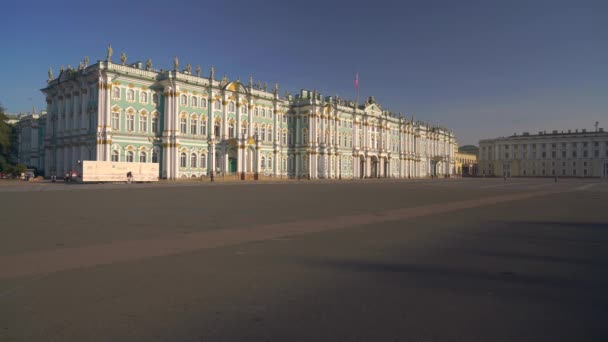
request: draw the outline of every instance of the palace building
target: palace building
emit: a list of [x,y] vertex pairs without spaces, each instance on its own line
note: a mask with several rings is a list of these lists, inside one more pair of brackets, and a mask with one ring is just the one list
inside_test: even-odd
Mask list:
[[601,128],[596,127],[595,131],[579,130],[571,130],[559,132],[555,130],[550,133],[542,131],[537,134],[524,133],[519,135],[494,139],[483,140],[479,142],[480,146],[479,165],[483,176],[518,177],[608,177],[608,133]]
[[229,81],[226,76],[216,81],[212,66],[208,77],[202,77],[200,66],[193,72],[189,64],[181,71],[176,56],[173,70],[154,70],[151,61],[126,64],[126,55],[121,54],[121,63],[111,62],[112,52],[109,47],[107,60],[88,65],[87,59],[77,68],[64,70],[55,79],[50,69],[48,84],[43,90],[47,103],[46,130],[44,141],[44,167],[46,171],[60,175],[76,167],[80,160],[117,161],[139,163],[159,163],[160,178],[171,179],[197,177],[212,173],[301,178],[425,177],[432,175],[448,176],[454,173],[454,147],[456,143],[453,131],[410,119],[383,109],[371,96],[363,105],[333,97],[324,97],[316,91],[303,90],[297,95],[279,96],[278,84],[269,90],[267,84],[256,83],[250,78],[246,84],[239,80]]

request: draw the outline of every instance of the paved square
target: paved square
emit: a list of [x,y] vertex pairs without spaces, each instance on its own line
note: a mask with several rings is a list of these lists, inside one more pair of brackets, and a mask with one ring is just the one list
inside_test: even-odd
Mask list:
[[608,298],[606,294],[608,257],[608,182],[600,180],[502,179],[446,179],[438,180],[407,180],[284,182],[236,184],[185,183],[88,185],[0,183],[1,236],[0,243],[0,340],[15,341],[223,341],[399,340],[508,341],[602,340],[607,334]]

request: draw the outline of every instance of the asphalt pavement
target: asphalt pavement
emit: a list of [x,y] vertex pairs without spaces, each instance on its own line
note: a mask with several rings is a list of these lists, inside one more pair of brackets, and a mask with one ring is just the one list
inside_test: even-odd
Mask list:
[[608,181],[595,179],[507,179],[437,179],[433,180],[402,180],[271,182],[238,184],[183,183],[86,185],[13,183],[0,185],[0,341],[605,341],[608,337],[608,271]]

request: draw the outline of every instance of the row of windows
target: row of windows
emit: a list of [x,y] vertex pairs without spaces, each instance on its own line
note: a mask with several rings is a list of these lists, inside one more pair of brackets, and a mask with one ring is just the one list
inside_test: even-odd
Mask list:
[[192,169],[200,168],[204,169],[207,168],[206,158],[206,154],[201,153],[200,155],[200,159],[199,161],[199,156],[195,153],[191,153],[190,156],[190,163],[188,166],[188,157],[187,153],[183,152],[180,155],[180,167],[183,168],[188,168],[188,167]]
[[[562,149],[567,149],[568,145],[572,148],[577,148],[581,146],[585,149],[591,145],[594,147],[599,148],[602,142],[595,141],[593,142],[573,142],[569,143],[563,142],[559,144]],[[509,145],[507,144],[503,145],[499,145],[499,148],[501,149],[510,150],[508,149],[518,150],[520,145],[524,150],[528,149],[528,146],[531,146],[532,150],[537,148],[537,143],[531,144],[515,144]],[[487,151],[485,150],[491,151],[493,147],[489,146],[482,146],[482,151]],[[545,149],[549,144],[543,143],[539,144],[541,148]],[[557,143],[550,144],[552,149],[556,149],[558,145]],[[605,147],[608,147],[608,141],[604,142]]]
[[[565,151],[561,151],[560,158],[569,158],[567,157],[575,158],[579,157],[578,151],[573,151],[569,154]],[[520,155],[524,159],[528,159],[528,153],[524,152],[521,154],[516,153],[512,155],[507,152],[503,155],[505,159],[509,159],[511,157],[516,158]],[[593,154],[588,153],[590,152],[586,150],[582,154],[582,158],[587,158],[591,156],[598,158],[600,157],[600,151],[598,150],[593,151]],[[557,158],[558,155],[556,151],[551,151],[551,158]],[[546,159],[548,155],[547,152],[542,152],[540,155],[542,159]],[[529,155],[532,159],[536,159],[536,151]],[[605,156],[608,157],[608,150],[605,151]]]
[[[144,151],[138,151],[138,161],[141,163],[148,163],[148,152]],[[129,162],[134,162],[136,153],[133,151],[126,151],[124,157],[124,161]],[[111,161],[116,162],[120,161],[120,152],[117,150],[112,150],[111,155]],[[152,150],[151,155],[151,163],[158,163],[158,154],[157,150]]]
[[[144,104],[148,104],[150,96],[148,92],[143,90],[139,92],[139,102]],[[126,101],[131,102],[135,102],[135,96],[136,94],[134,89],[127,89],[125,93],[126,95]],[[112,96],[114,100],[121,100],[121,88],[114,86],[112,92]],[[152,95],[152,103],[156,105],[158,104],[158,96],[155,92]]]
[[[148,120],[148,116],[144,114],[140,114],[138,122],[138,131],[142,133],[147,133],[149,130]],[[135,114],[130,113],[126,115],[125,124],[125,130],[129,132],[135,132]],[[110,123],[113,130],[117,131],[121,129],[120,122],[120,112],[111,112],[111,118]],[[159,120],[157,115],[151,115],[151,132],[157,134],[159,131]]]
[[[572,169],[572,171],[569,175],[566,170],[567,169],[562,169],[561,171],[561,175],[564,176],[570,175],[571,176],[577,176],[577,169]],[[524,176],[529,175],[535,176],[537,171],[533,169],[531,173],[524,169],[522,173]],[[540,175],[544,176],[548,175],[547,171],[543,168]],[[583,177],[588,175],[588,171],[587,169],[583,169],[583,174],[582,172]],[[551,171],[551,175],[554,176],[556,175],[556,171],[557,170],[553,169]]]

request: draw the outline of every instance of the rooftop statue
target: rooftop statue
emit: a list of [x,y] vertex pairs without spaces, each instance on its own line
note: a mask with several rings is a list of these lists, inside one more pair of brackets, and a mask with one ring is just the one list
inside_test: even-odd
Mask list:
[[107,55],[106,59],[107,61],[111,61],[111,58],[113,54],[113,50],[111,46],[111,44],[109,44],[107,48]]
[[174,70],[178,70],[179,64],[179,60],[177,56],[175,56],[174,59],[173,63],[174,65]]
[[187,74],[191,74],[191,69],[192,71],[191,64],[187,63],[189,64],[186,64],[185,71]]
[[48,74],[48,81],[51,82],[49,81],[53,80],[53,74],[52,69],[53,68],[49,67]]
[[253,76],[250,75],[248,86],[251,87],[253,86]]
[[89,63],[89,57],[87,56],[85,56],[83,61],[84,63],[84,67],[87,67]]
[[267,92],[268,86],[267,82],[264,82],[263,89],[266,93]]
[[215,66],[211,65],[210,70],[210,80],[214,80],[214,67]]
[[201,69],[200,65],[197,65],[196,70],[195,68],[196,74],[199,78],[201,75]]
[[147,59],[146,64],[146,70],[150,71],[152,68],[152,61],[151,59]]
[[125,52],[122,52],[120,58],[122,65],[125,65],[127,60],[127,57]]

